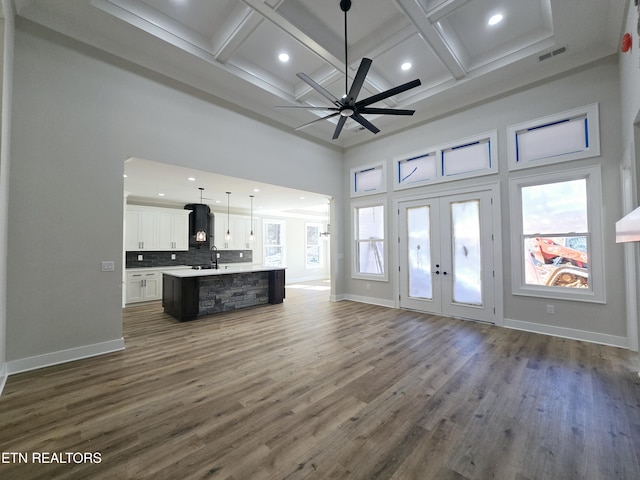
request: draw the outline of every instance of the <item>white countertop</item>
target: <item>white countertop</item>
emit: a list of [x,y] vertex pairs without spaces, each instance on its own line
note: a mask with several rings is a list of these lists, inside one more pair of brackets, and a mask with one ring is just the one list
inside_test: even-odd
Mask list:
[[222,264],[219,269],[204,269],[198,270],[187,267],[180,269],[172,269],[163,271],[163,273],[173,276],[183,278],[222,275],[240,273],[247,273],[271,271],[284,270],[286,267],[272,267],[266,266],[249,264],[251,265],[235,266],[230,266],[226,268]]

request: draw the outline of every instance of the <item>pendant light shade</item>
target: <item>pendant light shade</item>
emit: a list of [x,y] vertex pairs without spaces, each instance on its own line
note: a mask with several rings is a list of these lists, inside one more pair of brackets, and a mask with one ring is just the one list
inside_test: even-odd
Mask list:
[[[195,240],[197,242],[207,242],[207,226],[203,216],[199,216],[199,224],[196,225]],[[201,198],[200,204],[202,204],[203,195],[204,187],[199,187]]]

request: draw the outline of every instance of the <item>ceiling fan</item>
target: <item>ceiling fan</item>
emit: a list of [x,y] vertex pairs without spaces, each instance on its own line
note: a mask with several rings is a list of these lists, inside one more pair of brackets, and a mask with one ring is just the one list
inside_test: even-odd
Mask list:
[[[299,72],[297,76],[315,90],[333,103],[333,107],[295,106],[279,106],[275,108],[295,108],[313,110],[322,110],[334,112],[296,128],[298,130],[318,122],[335,117],[340,116],[332,138],[334,140],[338,138],[347,119],[351,118],[376,135],[380,130],[361,115],[366,114],[405,115],[413,115],[414,110],[368,107],[375,103],[421,85],[420,79],[418,79],[390,89],[357,102],[357,97],[362,87],[368,72],[372,64],[372,59],[363,58],[358,69],[350,89],[348,89],[348,76],[345,71],[345,93],[341,99],[336,98],[333,94],[317,83],[307,75]],[[340,0],[340,8],[344,12],[345,24],[345,67],[348,72],[347,43],[347,13],[351,6],[351,0]]]

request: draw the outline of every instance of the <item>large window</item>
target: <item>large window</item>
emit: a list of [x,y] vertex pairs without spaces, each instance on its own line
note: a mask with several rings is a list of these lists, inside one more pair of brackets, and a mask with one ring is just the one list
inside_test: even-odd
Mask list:
[[604,302],[603,270],[600,235],[601,231],[600,210],[601,201],[599,167],[580,169],[511,180],[512,224],[517,235],[513,236],[514,293],[558,298],[575,299]]
[[284,223],[279,221],[265,220],[264,223],[264,266],[284,266],[285,262],[284,258],[285,240]]
[[305,266],[309,269],[321,267],[321,254],[320,233],[321,225],[307,223],[305,226],[306,231],[305,236]]
[[353,211],[354,229],[354,270],[353,277],[358,278],[368,278],[382,280],[387,280],[387,270],[385,266],[386,253],[385,234],[385,209],[383,204],[375,204],[377,205],[356,206]]

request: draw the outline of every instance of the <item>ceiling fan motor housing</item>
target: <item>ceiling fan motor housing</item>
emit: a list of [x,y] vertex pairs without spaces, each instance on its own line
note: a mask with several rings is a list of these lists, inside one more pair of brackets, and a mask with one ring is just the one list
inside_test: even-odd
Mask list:
[[342,11],[347,12],[348,12],[351,6],[351,0],[341,0],[340,3],[340,7]]

